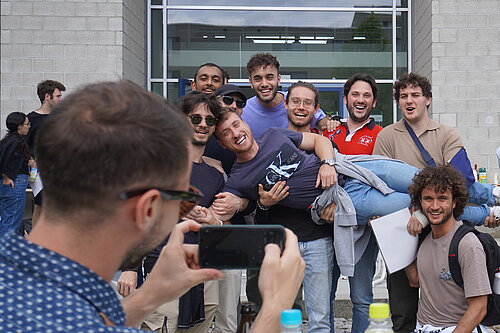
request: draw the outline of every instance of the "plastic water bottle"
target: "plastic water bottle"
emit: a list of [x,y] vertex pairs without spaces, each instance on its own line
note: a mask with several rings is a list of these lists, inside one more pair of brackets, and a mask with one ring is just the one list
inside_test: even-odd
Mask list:
[[300,310],[294,309],[284,310],[281,314],[281,333],[302,333],[302,314]]
[[392,329],[392,324],[390,319],[390,315],[389,306],[387,303],[371,303],[369,309],[370,323],[365,333],[395,333]]

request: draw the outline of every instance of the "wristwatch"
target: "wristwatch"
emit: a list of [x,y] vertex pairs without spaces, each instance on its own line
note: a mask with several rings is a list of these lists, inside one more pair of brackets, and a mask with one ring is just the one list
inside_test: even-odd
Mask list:
[[333,160],[335,159],[328,158],[323,160],[322,159],[321,164],[327,164],[331,166],[334,166],[335,161]]

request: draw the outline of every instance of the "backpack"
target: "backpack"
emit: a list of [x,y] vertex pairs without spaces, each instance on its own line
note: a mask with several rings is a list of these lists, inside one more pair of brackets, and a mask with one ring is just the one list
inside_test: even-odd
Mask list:
[[[493,291],[494,274],[500,269],[500,247],[492,236],[487,233],[480,232],[467,222],[463,222],[465,223],[458,228],[451,241],[449,250],[448,259],[449,267],[451,275],[456,284],[462,288],[463,288],[463,279],[458,259],[458,245],[461,240],[467,233],[471,232],[475,234],[481,243],[485,252],[486,258],[486,264],[488,276],[491,288]],[[481,323],[486,326],[491,326],[500,324],[500,295],[492,293],[493,294],[488,295],[487,312]]]

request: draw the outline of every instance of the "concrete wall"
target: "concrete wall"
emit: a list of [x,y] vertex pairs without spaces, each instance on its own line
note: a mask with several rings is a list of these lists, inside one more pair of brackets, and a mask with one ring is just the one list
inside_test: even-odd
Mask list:
[[419,0],[413,1],[414,9],[414,71],[429,76],[433,85],[432,117],[439,122],[458,128],[472,163],[488,169],[488,182],[493,182],[494,172],[500,172],[495,152],[500,143],[500,25],[498,18],[500,13],[500,2],[493,0]]
[[39,107],[40,103],[36,96],[36,84],[45,79],[54,79],[62,82],[67,87],[66,94],[79,85],[106,80],[115,80],[123,77],[132,80],[141,85],[145,85],[145,32],[144,24],[145,20],[144,1],[120,0],[33,1],[1,0],[1,88],[0,107],[1,135],[5,135],[5,118],[10,112],[19,111],[27,113]]

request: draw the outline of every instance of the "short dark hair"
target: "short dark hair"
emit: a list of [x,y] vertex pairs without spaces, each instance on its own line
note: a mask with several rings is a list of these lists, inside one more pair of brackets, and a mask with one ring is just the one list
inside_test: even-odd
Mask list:
[[453,210],[453,216],[456,218],[461,215],[468,201],[469,194],[463,177],[456,169],[449,165],[435,167],[427,166],[414,176],[412,183],[409,187],[409,193],[411,197],[411,202],[413,206],[422,209],[421,202],[421,195],[423,190],[428,187],[432,188],[437,192],[444,192],[449,189],[452,194],[452,198],[455,202],[455,207]]
[[56,106],[41,128],[37,137],[37,161],[44,184],[44,204],[49,214],[64,215],[83,211],[96,217],[96,223],[104,217],[112,214],[119,203],[118,193],[136,187],[175,187],[188,166],[188,147],[191,143],[192,129],[186,118],[178,109],[163,98],[129,81],[94,83],[78,90]]
[[206,94],[198,91],[194,91],[189,93],[182,97],[179,101],[179,106],[183,113],[187,115],[193,111],[198,104],[205,104],[214,117],[218,118],[221,108],[220,104],[217,100],[215,95],[211,94]]
[[298,81],[294,83],[288,88],[288,91],[286,97],[286,102],[289,103],[289,97],[293,89],[297,87],[303,87],[309,89],[314,92],[315,97],[314,99],[315,103],[315,107],[318,105],[319,101],[319,92],[317,88],[311,83],[303,81]]
[[267,66],[275,67],[279,74],[279,69],[280,65],[276,57],[269,53],[257,53],[252,56],[247,63],[247,70],[249,75],[251,76],[251,74],[254,70],[255,69],[259,67],[269,67]]
[[432,87],[428,79],[424,76],[423,76],[413,72],[402,74],[394,84],[393,87],[395,100],[398,101],[400,96],[401,89],[409,87],[420,87],[424,96],[428,98],[432,98]]
[[345,97],[346,96],[348,95],[352,87],[357,81],[361,81],[365,82],[369,84],[372,90],[372,94],[374,99],[376,100],[378,96],[378,88],[376,84],[376,81],[374,77],[368,74],[364,73],[357,73],[350,77],[344,85],[343,93]]
[[60,91],[64,91],[66,90],[65,86],[61,83],[57,81],[53,80],[47,80],[40,82],[37,86],[37,94],[42,104],[43,103],[46,94],[48,93],[52,99],[55,89],[59,89]]
[[227,120],[231,114],[233,114],[237,116],[238,118],[242,119],[240,115],[234,110],[232,108],[226,107],[222,107],[220,112],[216,126],[216,130],[215,130],[214,134],[217,138],[216,132],[217,130],[217,126],[221,123]]
[[24,124],[25,121],[27,117],[25,113],[19,112],[11,112],[6,118],[6,126],[9,132],[13,132],[17,133],[19,126]]
[[223,83],[226,81],[226,71],[219,66],[217,64],[208,62],[209,63],[205,63],[199,66],[195,72],[193,79],[196,80],[196,78],[200,70],[204,67],[213,67],[217,68],[220,72],[221,76],[221,79]]

